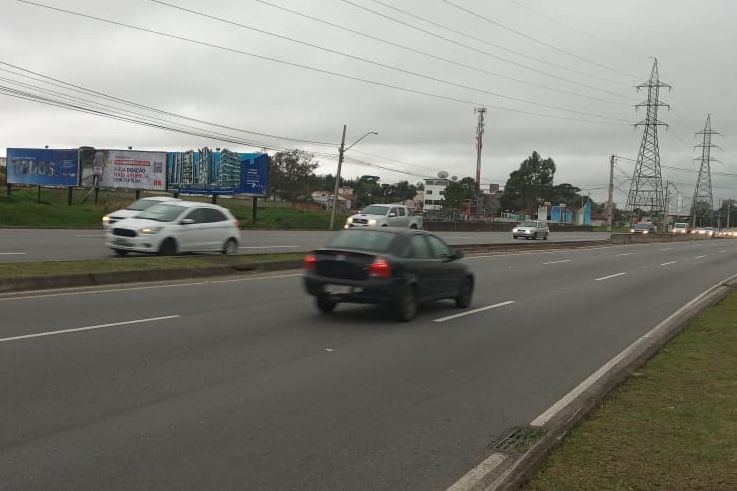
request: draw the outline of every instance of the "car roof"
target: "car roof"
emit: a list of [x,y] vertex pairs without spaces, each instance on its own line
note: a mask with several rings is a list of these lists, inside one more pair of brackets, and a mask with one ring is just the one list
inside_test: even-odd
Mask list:
[[145,200],[160,201],[164,202],[169,201],[181,201],[177,198],[176,198],[168,196],[152,196],[148,197],[144,197],[140,200]]
[[222,210],[227,210],[227,208],[214,204],[202,202],[193,201],[179,200],[180,201],[164,202],[161,204],[164,205],[179,206],[187,208],[199,207],[212,208]]

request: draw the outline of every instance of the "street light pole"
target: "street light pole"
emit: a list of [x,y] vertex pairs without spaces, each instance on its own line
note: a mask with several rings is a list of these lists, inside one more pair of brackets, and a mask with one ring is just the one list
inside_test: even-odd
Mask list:
[[331,213],[330,217],[329,230],[333,230],[335,223],[335,217],[338,199],[338,194],[340,182],[342,165],[345,152],[365,138],[370,135],[378,135],[378,132],[371,131],[366,133],[346,148],[345,145],[346,125],[344,124],[341,142],[339,149],[339,157],[333,196]]

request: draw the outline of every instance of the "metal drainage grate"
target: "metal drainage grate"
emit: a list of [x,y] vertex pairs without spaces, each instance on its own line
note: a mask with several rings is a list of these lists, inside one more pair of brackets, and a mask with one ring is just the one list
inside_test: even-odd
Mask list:
[[502,437],[493,444],[491,448],[495,450],[506,450],[514,446],[521,441],[522,433],[523,428],[517,427],[512,429],[512,431]]
[[542,429],[525,426],[523,427],[515,427],[508,433],[494,443],[491,447],[491,449],[499,451],[512,450],[525,450],[529,448],[541,437],[544,432]]

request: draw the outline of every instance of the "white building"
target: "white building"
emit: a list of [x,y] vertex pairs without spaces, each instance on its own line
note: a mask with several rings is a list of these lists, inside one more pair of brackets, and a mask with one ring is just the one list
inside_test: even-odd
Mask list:
[[433,212],[442,210],[443,206],[445,191],[449,182],[448,179],[433,178],[424,180],[424,199],[423,212]]

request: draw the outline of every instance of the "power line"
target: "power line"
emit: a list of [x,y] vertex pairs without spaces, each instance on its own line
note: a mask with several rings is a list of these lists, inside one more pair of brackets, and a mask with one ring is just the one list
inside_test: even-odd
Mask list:
[[344,51],[336,50],[250,26],[199,11],[179,6],[159,0],[148,0],[154,3],[202,17],[234,26],[250,30],[266,35],[341,56],[351,59],[383,68],[463,89],[490,95],[504,99],[550,109],[591,117],[598,117],[626,122],[628,120],[616,118],[604,117],[597,114],[579,111],[534,101],[528,99],[511,96],[451,81],[437,77],[409,70],[351,54]]
[[637,80],[638,76],[630,74],[615,68],[610,67],[593,60],[586,58],[528,35],[516,29],[512,28],[490,18],[480,14],[474,11],[459,5],[450,0],[440,0],[443,2],[459,10],[463,11],[488,23],[541,45],[549,48],[577,59],[591,64],[607,70]]
[[531,71],[540,74],[563,81],[586,88],[629,100],[629,98],[620,94],[579,82],[531,67],[527,65],[504,58],[489,52],[452,39],[395,18],[364,6],[355,3],[350,0],[338,0],[346,4],[399,24],[409,28],[443,40],[458,46],[460,46],[475,52]]
[[[609,83],[615,83],[610,79],[554,63],[547,60],[529,55],[486,40],[482,38],[469,34],[460,30],[451,28],[443,24],[418,15],[406,10],[402,9],[379,0],[368,0],[374,3],[381,5],[387,8],[401,13],[415,19],[420,20],[431,25],[464,37],[512,54],[528,59],[559,69],[571,72],[580,75],[586,76]],[[620,97],[626,98],[624,95]]]
[[[63,87],[67,90],[88,95],[98,96],[104,99],[124,104],[151,111],[157,113],[211,126],[254,135],[292,142],[335,147],[336,143],[325,142],[293,138],[248,130],[224,125],[165,111],[157,108],[137,103],[78,85],[58,79],[0,60],[0,65],[6,66],[25,73],[18,73],[5,69],[0,69],[1,71],[48,84],[57,87]],[[32,77],[26,74],[31,74],[41,78]]]
[[[529,86],[564,94],[575,97],[608,104],[621,104],[618,102],[578,93],[533,82],[528,81],[515,77],[491,71],[477,66],[471,65],[447,58],[402,44],[387,40],[364,32],[331,22],[294,10],[275,4],[265,0],[253,0],[259,3],[306,19],[341,30],[419,55],[474,71],[480,73],[512,81]],[[531,57],[533,59],[537,60],[537,58]]]
[[[618,122],[611,122],[559,116],[516,109],[448,96],[371,80],[301,64],[223,46],[163,32],[98,17],[83,13],[59,8],[26,0],[16,0],[19,2],[50,10],[68,14],[152,34],[225,51],[306,70],[364,83],[375,86],[387,88],[448,101],[481,106],[485,105],[490,106],[497,110],[557,119],[598,124],[623,124]],[[616,120],[616,118],[602,118]]]

